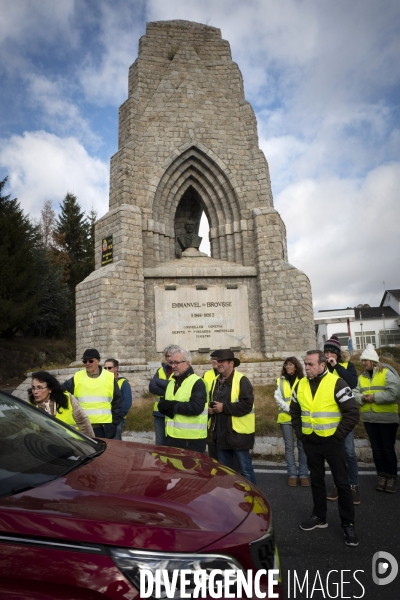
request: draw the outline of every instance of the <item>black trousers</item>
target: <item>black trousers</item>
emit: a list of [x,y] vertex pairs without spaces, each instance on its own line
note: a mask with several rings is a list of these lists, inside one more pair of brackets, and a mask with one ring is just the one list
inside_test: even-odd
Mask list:
[[202,439],[192,439],[174,438],[166,435],[166,446],[178,448],[182,448],[202,453],[204,454],[206,449],[206,438]]
[[338,503],[339,513],[342,524],[354,523],[354,507],[351,489],[349,481],[344,442],[340,443],[336,442],[332,437],[322,438],[321,436],[321,440],[313,441],[303,440],[303,445],[307,458],[308,467],[310,472],[310,480],[314,506],[313,510],[313,514],[325,520],[327,512],[327,505],[325,479],[325,459],[331,470],[336,487],[338,491]]
[[391,475],[397,475],[397,458],[395,449],[396,435],[398,427],[398,423],[377,423],[363,422],[370,441],[375,465],[378,473],[385,473]]

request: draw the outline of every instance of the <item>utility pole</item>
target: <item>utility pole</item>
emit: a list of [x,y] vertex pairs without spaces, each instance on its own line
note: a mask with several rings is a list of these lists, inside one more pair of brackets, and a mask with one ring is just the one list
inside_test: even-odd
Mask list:
[[359,311],[360,324],[361,330],[361,348],[362,350],[365,349],[364,336],[363,330],[362,315],[361,311]]
[[389,345],[387,343],[387,336],[385,324],[385,316],[383,312],[382,314],[383,324],[384,332],[384,336],[385,346]]

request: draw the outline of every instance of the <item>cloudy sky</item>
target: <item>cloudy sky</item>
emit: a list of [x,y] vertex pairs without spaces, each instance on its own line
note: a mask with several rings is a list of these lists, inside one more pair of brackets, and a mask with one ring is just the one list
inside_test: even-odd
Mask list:
[[37,218],[45,200],[51,199],[56,210],[68,190],[74,192],[86,212],[94,205],[100,217],[108,210],[109,159],[116,152],[118,107],[127,97],[128,69],[137,56],[139,37],[145,34],[145,21],[187,19],[219,27],[231,46],[232,55],[243,73],[246,95],[257,115],[260,145],[269,161],[275,205],[287,227],[290,262],[311,277],[315,309],[353,306],[362,303],[378,306],[384,289],[400,288],[400,134],[399,130],[400,66],[400,3],[396,0],[338,0],[329,3],[313,0],[111,0],[0,0],[0,59],[1,81],[0,104],[0,177],[9,176],[8,192],[17,197],[25,211]]

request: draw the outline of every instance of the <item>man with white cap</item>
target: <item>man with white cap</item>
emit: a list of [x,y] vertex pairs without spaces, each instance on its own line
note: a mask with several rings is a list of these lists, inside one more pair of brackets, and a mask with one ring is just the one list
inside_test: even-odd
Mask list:
[[396,435],[399,424],[398,406],[400,391],[399,377],[389,368],[379,362],[379,357],[372,344],[368,344],[360,357],[365,370],[359,377],[358,385],[353,391],[356,401],[361,407],[361,414],[371,445],[375,465],[377,470],[378,479],[375,490],[390,493],[395,493],[397,489],[397,458],[395,449]]

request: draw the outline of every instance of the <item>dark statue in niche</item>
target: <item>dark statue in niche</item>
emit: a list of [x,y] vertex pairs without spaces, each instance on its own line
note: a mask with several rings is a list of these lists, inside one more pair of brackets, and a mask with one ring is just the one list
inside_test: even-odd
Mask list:
[[195,229],[197,224],[195,220],[189,219],[185,222],[184,226],[186,233],[180,236],[176,237],[182,251],[188,248],[194,248],[199,249],[200,243],[201,245],[202,238],[195,233]]

